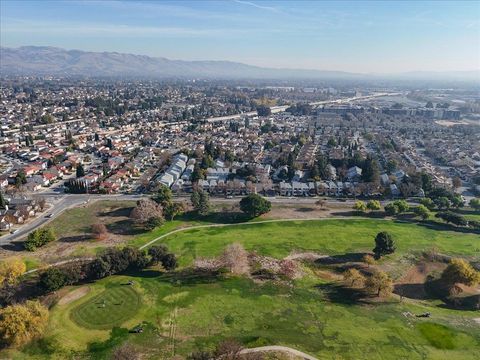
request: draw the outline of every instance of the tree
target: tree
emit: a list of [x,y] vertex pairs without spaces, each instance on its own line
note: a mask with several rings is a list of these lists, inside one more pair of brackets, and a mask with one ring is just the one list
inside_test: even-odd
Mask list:
[[0,190],[0,209],[5,209],[7,204],[6,203],[6,199],[5,201],[4,196],[2,192]]
[[389,174],[393,173],[396,169],[398,165],[397,161],[393,160],[389,160],[386,165],[386,170],[388,174]]
[[261,105],[256,108],[257,114],[259,116],[269,116],[271,114],[271,110],[270,107],[262,105]]
[[389,216],[394,216],[398,214],[399,210],[397,206],[393,203],[389,203],[384,207],[386,214],[391,215]]
[[54,267],[51,267],[46,270],[40,275],[39,285],[45,290],[49,292],[55,291],[63,287],[66,283],[66,277],[64,273],[58,268]]
[[148,250],[148,256],[149,254],[151,260],[150,261],[152,265],[154,265],[160,263],[165,255],[167,254],[168,250],[166,246],[164,245],[153,245],[155,246],[151,246]]
[[163,220],[163,212],[161,207],[155,202],[149,199],[142,199],[137,202],[136,207],[131,211],[130,216],[134,223],[139,224],[147,224],[150,219],[159,219]]
[[480,211],[480,198],[474,198],[469,201],[469,206],[476,210],[476,211]]
[[458,226],[466,226],[468,225],[468,221],[464,216],[448,211],[446,212],[440,212],[435,215],[435,217],[439,218],[446,222],[447,223],[451,223]]
[[455,189],[457,189],[461,187],[462,185],[462,180],[457,176],[452,179],[452,184]]
[[173,270],[177,267],[177,261],[176,256],[172,253],[168,253],[164,255],[161,262],[164,269],[168,271]]
[[185,204],[182,202],[170,202],[165,205],[163,211],[164,209],[165,216],[171,221],[176,217],[184,213],[184,212],[186,208]]
[[237,243],[233,243],[226,247],[222,256],[222,262],[225,267],[233,274],[240,275],[248,273],[249,269],[248,254],[241,244]]
[[426,220],[430,217],[431,213],[427,207],[421,204],[414,208],[414,212],[417,216],[421,217],[424,220]]
[[378,183],[380,178],[380,175],[378,163],[371,155],[368,155],[364,163],[364,165],[362,173],[362,177],[365,182],[374,183]]
[[375,210],[379,210],[381,209],[381,205],[379,201],[377,200],[372,200],[368,201],[367,205],[366,205],[368,209],[373,211]]
[[349,269],[345,271],[343,275],[344,277],[344,281],[349,284],[350,287],[363,287],[365,283],[365,276],[362,275],[357,269],[353,268],[349,268]]
[[394,200],[395,207],[396,205],[398,209],[398,213],[403,213],[409,211],[410,208],[408,204],[405,200],[396,200],[395,202]]
[[434,210],[435,208],[435,204],[431,198],[424,198],[420,200],[420,204],[424,206],[429,210]]
[[85,171],[83,165],[80,163],[79,163],[76,168],[76,177],[79,178],[84,177],[85,175]]
[[451,205],[449,198],[445,196],[443,196],[436,198],[434,201],[438,208],[441,209],[449,209]]
[[19,277],[26,272],[26,266],[24,262],[20,259],[16,258],[12,258],[4,260],[0,264],[0,289],[4,285],[13,285],[17,283]]
[[240,202],[240,207],[241,211],[245,213],[249,216],[253,218],[253,217],[257,217],[270,211],[271,209],[271,202],[265,199],[261,196],[257,194],[250,194],[243,198]]
[[177,259],[173,253],[168,253],[168,249],[164,244],[160,245],[153,246],[148,249],[148,254],[150,257],[150,265],[155,265],[161,263],[164,269],[168,271],[176,269],[177,263]]
[[18,172],[15,178],[15,186],[18,188],[27,183],[26,175],[24,171],[22,170]]
[[172,192],[170,188],[168,186],[161,184],[156,194],[153,198],[153,200],[159,204],[163,207],[164,207],[168,204],[172,203]]
[[425,106],[427,108],[433,108],[434,107],[432,102],[430,101],[428,101]]
[[363,201],[356,201],[353,206],[353,209],[358,212],[366,212],[367,210],[367,206],[365,202]]
[[472,265],[465,260],[460,258],[453,258],[443,272],[441,277],[447,284],[452,285],[456,283],[461,283],[469,286],[473,286],[480,282],[480,273],[475,270]]
[[385,272],[381,271],[377,271],[367,278],[365,283],[367,290],[374,293],[378,296],[387,296],[392,293],[393,289],[393,283],[389,276]]
[[7,346],[20,346],[39,336],[43,335],[45,329],[48,322],[48,310],[38,301],[27,301],[23,304],[17,304],[8,306],[0,310],[0,337],[2,342]]
[[210,211],[210,205],[208,193],[200,189],[196,189],[198,190],[194,190],[191,196],[191,200],[194,210],[198,212],[198,214],[202,215],[203,216],[207,215]]
[[106,239],[108,235],[108,231],[106,226],[104,224],[100,223],[97,223],[92,225],[91,231],[95,238],[95,239],[100,240],[104,240]]
[[379,233],[378,233],[375,238],[375,247],[373,250],[376,259],[379,259],[381,256],[393,253],[395,252],[396,248],[395,242],[392,237],[388,232],[384,231]]

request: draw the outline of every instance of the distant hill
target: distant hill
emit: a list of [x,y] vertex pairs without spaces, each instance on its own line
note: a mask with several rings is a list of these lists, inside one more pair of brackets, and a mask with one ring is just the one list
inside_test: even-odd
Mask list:
[[[67,50],[55,47],[25,46],[17,48],[0,47],[0,74],[5,75],[9,74],[20,75],[71,75],[127,77],[170,78],[199,78],[222,79],[294,79],[357,80],[395,78],[401,79],[405,78],[418,79],[428,78],[433,79],[442,78],[441,73],[430,74],[420,73],[403,74],[392,76],[385,76],[371,75],[334,71],[265,68],[231,61],[192,61],[172,60],[161,57],[153,57],[113,52],[91,52],[76,50]],[[458,80],[472,79],[475,75],[467,72],[458,73]],[[449,80],[456,79],[455,73],[451,73],[447,78]],[[477,71],[475,79],[479,79],[479,72]]]

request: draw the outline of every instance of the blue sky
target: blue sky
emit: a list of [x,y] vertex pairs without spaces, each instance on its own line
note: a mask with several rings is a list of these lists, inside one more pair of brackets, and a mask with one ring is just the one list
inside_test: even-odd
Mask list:
[[397,72],[421,70],[447,71],[480,69],[480,1],[370,1],[263,1],[259,0],[171,1],[27,1],[0,0],[0,40],[2,46],[43,45],[94,51],[114,51],[189,60],[232,60],[261,66],[369,72]]

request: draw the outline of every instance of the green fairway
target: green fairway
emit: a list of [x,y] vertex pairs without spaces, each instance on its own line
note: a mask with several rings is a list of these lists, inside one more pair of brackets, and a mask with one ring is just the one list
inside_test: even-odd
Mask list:
[[86,328],[99,329],[109,329],[115,326],[120,325],[135,314],[140,304],[139,296],[131,286],[118,283],[113,283],[99,294],[71,310],[71,318],[79,325]]
[[[306,352],[320,359],[378,360],[399,359],[475,359],[480,349],[480,327],[474,319],[480,317],[478,311],[461,311],[444,308],[439,300],[417,300],[393,298],[381,303],[356,301],[343,294],[337,281],[320,278],[311,266],[303,265],[303,278],[290,282],[270,280],[260,282],[249,278],[225,277],[195,273],[188,268],[196,257],[213,257],[219,255],[227,244],[240,241],[248,250],[279,259],[295,251],[311,251],[331,255],[372,251],[375,235],[380,231],[389,231],[396,240],[398,251],[381,261],[389,267],[389,272],[398,271],[394,266],[410,266],[407,260],[420,251],[435,248],[441,253],[476,258],[480,245],[480,237],[476,234],[433,229],[419,224],[370,219],[334,220],[276,222],[184,230],[161,239],[180,259],[180,270],[166,274],[151,268],[142,272],[105,278],[91,285],[88,294],[68,304],[56,304],[51,311],[50,322],[43,343],[33,343],[14,356],[34,355],[41,359],[66,358],[73,351],[92,359],[109,359],[113,349],[121,343],[129,342],[153,359],[183,358],[196,349],[211,349],[224,339],[234,338],[245,346],[284,345]],[[135,239],[136,245],[144,244],[167,231],[160,228],[151,233],[149,239],[145,233]],[[142,322],[145,330],[142,334],[132,334],[127,331]],[[431,317],[427,319],[404,314],[419,314],[430,311]],[[132,279],[135,286],[121,285]],[[55,343],[54,352],[46,344]]]
[[441,230],[433,230],[421,224],[407,223],[370,219],[352,219],[338,220],[327,220],[271,222],[266,223],[195,229],[173,234],[161,240],[179,256],[181,265],[188,265],[196,257],[211,257],[219,255],[226,245],[233,242],[241,242],[247,250],[254,250],[263,255],[267,255],[279,258],[286,256],[294,251],[313,251],[331,255],[357,252],[372,251],[375,235],[381,231],[389,231],[395,239],[397,244],[397,254],[434,248],[443,253],[471,256],[480,256],[480,238],[478,234]]

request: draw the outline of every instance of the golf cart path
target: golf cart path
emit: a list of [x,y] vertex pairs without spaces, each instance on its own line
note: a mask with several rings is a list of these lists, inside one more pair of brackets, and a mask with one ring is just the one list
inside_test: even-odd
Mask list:
[[272,346],[267,346],[245,349],[239,352],[241,353],[240,354],[263,352],[275,351],[287,353],[291,355],[297,356],[307,360],[318,360],[317,358],[295,349],[283,346],[278,346],[274,345]]

